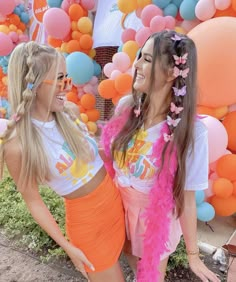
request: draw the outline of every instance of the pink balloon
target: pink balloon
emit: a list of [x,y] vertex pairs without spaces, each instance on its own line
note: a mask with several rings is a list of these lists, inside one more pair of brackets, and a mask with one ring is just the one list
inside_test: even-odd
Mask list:
[[19,34],[19,41],[22,42],[28,42],[29,41],[29,37],[25,34],[21,34],[20,36]]
[[115,65],[112,63],[108,63],[104,66],[103,71],[106,77],[110,78],[112,71],[115,70]]
[[152,18],[150,22],[150,28],[153,33],[161,31],[165,29],[165,21],[164,17],[160,16],[156,16]]
[[15,1],[16,0],[0,0],[0,11],[3,16],[5,16],[11,14],[16,6]]
[[221,122],[217,119],[213,117],[209,116],[204,117],[206,118],[201,119],[201,120],[206,126],[208,130],[208,134],[209,154],[209,161],[210,163],[214,162],[218,159],[223,155],[225,154],[225,152],[228,142],[228,137],[227,132],[225,128]]
[[57,8],[49,8],[45,13],[43,17],[43,23],[48,34],[53,37],[59,39],[63,39],[69,34],[71,27],[71,23],[70,19],[68,15],[63,9]]
[[111,77],[109,77],[113,80],[115,80],[117,76],[118,77],[121,73],[122,72],[118,70],[114,70],[111,74]]
[[81,0],[81,5],[87,10],[92,10],[94,8],[95,4],[94,0]]
[[89,84],[88,84],[84,86],[83,89],[85,93],[92,93],[93,91],[93,86]]
[[216,9],[220,10],[224,10],[228,8],[229,8],[229,7],[231,4],[231,0],[215,0],[215,5]]
[[5,16],[0,13],[0,22],[4,22],[6,18],[6,16]]
[[231,112],[236,111],[236,104],[232,104],[234,105],[230,105],[229,108],[229,112]]
[[121,72],[125,72],[130,66],[131,62],[130,61],[129,55],[124,52],[120,52],[115,54],[114,53],[112,60],[115,67],[115,69],[117,69]]
[[139,9],[136,9],[135,13],[138,18],[141,18],[141,14],[143,9],[141,8],[137,8]]
[[62,5],[61,3],[61,8],[68,13],[70,5],[70,4],[68,0],[63,0]]
[[148,27],[142,27],[144,28],[140,28],[137,32],[135,38],[136,42],[138,43],[139,47],[142,47],[144,43],[145,43],[148,38],[152,33],[151,29]]
[[7,35],[1,32],[0,33],[0,56],[5,56],[9,55],[12,51],[14,47],[13,43],[10,36]]
[[98,84],[98,78],[95,76],[93,76],[89,82],[90,84],[94,86]]
[[214,173],[210,174],[210,180],[214,180],[213,181],[219,178],[219,177],[216,172],[212,172]]
[[208,198],[214,195],[214,193],[212,189],[213,180],[209,180],[208,183],[208,187],[205,191],[204,189],[205,197]]
[[204,21],[209,19],[213,17],[216,11],[216,6],[215,8],[214,0],[199,0],[196,5],[195,8],[195,12],[196,16],[199,20]]
[[8,34],[14,44],[15,43],[18,41],[19,37],[19,35],[14,31],[10,31],[12,32],[8,32],[10,33]]
[[191,21],[185,20],[184,19],[180,25],[186,32],[188,32],[196,26],[201,23],[201,21],[197,19]]
[[150,22],[152,18],[158,15],[161,16],[163,16],[163,12],[160,8],[153,4],[152,4],[145,6],[142,11],[141,15],[141,19],[144,26],[148,27],[150,26]]
[[164,17],[165,21],[165,27],[166,29],[170,29],[170,30],[174,29],[176,22],[174,17],[170,16],[166,16]]
[[131,28],[127,28],[129,29],[125,29],[122,33],[121,38],[123,43],[124,43],[131,40],[134,41],[135,39],[136,31],[133,29]]

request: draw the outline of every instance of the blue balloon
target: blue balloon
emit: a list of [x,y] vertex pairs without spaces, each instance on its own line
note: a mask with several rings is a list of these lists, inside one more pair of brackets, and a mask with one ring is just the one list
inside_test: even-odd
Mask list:
[[177,6],[172,3],[169,4],[169,5],[164,8],[163,13],[164,11],[164,16],[171,16],[175,18],[178,12],[178,10]]
[[25,7],[24,4],[22,4],[18,5],[18,6],[21,12],[24,12],[25,11]]
[[21,21],[26,24],[29,22],[29,14],[25,12],[22,12],[20,16]]
[[196,17],[195,13],[195,9],[197,2],[197,0],[185,0],[181,3],[180,8],[180,13],[181,17],[185,20],[189,20],[190,21],[195,19]]
[[172,0],[155,0],[151,1],[157,6],[162,9],[166,7],[171,1]]
[[13,12],[15,14],[19,16],[21,15],[21,11],[19,7],[18,6],[16,7],[15,8]]
[[47,0],[47,4],[48,4],[50,8],[55,7],[60,8],[63,1],[64,0]]
[[123,45],[120,45],[118,48],[117,52],[122,52]]
[[195,195],[196,205],[199,205],[204,202],[205,196],[205,195],[204,191],[200,190],[199,190],[195,192]]
[[100,65],[101,64],[99,64],[95,61],[93,61],[94,67],[94,74],[95,76],[99,76],[101,73],[102,69]]
[[205,222],[207,222],[213,219],[215,215],[215,211],[214,207],[210,204],[206,202],[201,203],[198,207],[197,205],[197,216],[198,220]]
[[67,56],[66,61],[68,76],[71,77],[74,84],[82,84],[86,83],[91,79],[94,74],[94,66],[93,62],[90,57],[85,54],[81,52],[74,52]]
[[172,0],[172,3],[178,7],[179,8],[181,4],[183,1],[184,0]]

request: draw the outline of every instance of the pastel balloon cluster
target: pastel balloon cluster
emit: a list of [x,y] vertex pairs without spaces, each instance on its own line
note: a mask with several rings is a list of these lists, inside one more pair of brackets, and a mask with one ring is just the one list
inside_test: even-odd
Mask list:
[[67,100],[72,102],[76,104],[78,107],[80,112],[80,116],[82,120],[87,126],[88,130],[92,133],[96,134],[97,128],[96,122],[100,117],[100,111],[95,108],[96,104],[96,100],[95,95],[97,91],[97,88],[98,80],[96,76],[93,76],[89,82],[85,84],[76,86],[73,86],[72,90],[68,93],[67,94]]
[[29,21],[29,17],[24,5],[24,1],[11,0],[7,1],[3,0],[0,0],[0,95],[1,101],[6,101],[4,103],[4,107],[0,106],[0,113],[1,117],[7,116],[7,110],[8,104],[6,99],[7,97],[7,75],[8,63],[9,57],[16,45],[22,42],[26,42],[29,40],[28,36],[24,33],[26,30],[26,25]]
[[216,214],[223,216],[227,216],[231,215],[236,212],[236,154],[233,153],[236,146],[236,139],[231,139],[231,144],[229,141],[229,136],[227,132],[227,127],[234,127],[234,130],[232,129],[234,136],[236,135],[235,129],[236,115],[236,111],[229,113],[222,122],[215,118],[210,116],[206,116],[201,120],[206,126],[208,130],[209,154],[209,187],[205,192],[205,196],[210,204],[214,207]]
[[113,55],[112,62],[105,65],[103,70],[105,75],[108,79],[103,80],[98,87],[98,91],[101,96],[106,99],[112,99],[113,104],[116,104],[119,99],[123,96],[130,92],[131,92],[132,84],[131,66],[131,62],[130,58],[128,54],[124,52],[120,52]]

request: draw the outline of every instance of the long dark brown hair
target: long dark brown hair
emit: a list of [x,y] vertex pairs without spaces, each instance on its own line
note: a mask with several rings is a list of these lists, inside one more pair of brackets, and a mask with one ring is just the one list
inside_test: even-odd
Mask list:
[[[178,165],[174,180],[173,195],[176,205],[177,216],[179,217],[183,211],[184,199],[184,190],[186,175],[186,158],[188,150],[193,148],[194,123],[196,112],[196,85],[197,57],[196,48],[194,42],[188,37],[184,35],[176,33],[175,31],[164,31],[150,35],[148,40],[153,38],[154,42],[151,75],[150,81],[151,81],[150,89],[153,88],[155,75],[155,66],[157,59],[163,71],[167,74],[170,69],[174,69],[175,63],[173,55],[180,57],[187,53],[188,55],[186,64],[177,65],[180,70],[189,68],[188,76],[184,78],[181,76],[176,77],[173,81],[173,87],[180,89],[184,86],[186,86],[186,96],[176,96],[172,89],[170,101],[174,103],[178,107],[184,107],[183,111],[179,114],[176,114],[170,111],[165,114],[168,115],[173,119],[180,118],[182,119],[177,127],[169,126],[170,134],[174,133],[174,137],[173,142],[167,142],[162,153],[162,160],[167,157],[165,154],[167,146],[172,146],[176,149]],[[132,94],[133,96],[133,103],[131,107],[130,115],[126,123],[114,140],[112,146],[112,153],[114,158],[116,150],[122,151],[122,159],[125,161],[128,144],[132,138],[139,130],[147,118],[147,114],[150,107],[150,97],[145,93],[139,93],[133,88]],[[140,97],[141,99],[141,114],[136,118],[134,111],[139,105]],[[172,38],[177,35],[177,36],[181,37],[181,40],[173,40]],[[137,75],[137,71],[136,69],[133,82],[135,81]],[[140,51],[139,59],[142,55]]]

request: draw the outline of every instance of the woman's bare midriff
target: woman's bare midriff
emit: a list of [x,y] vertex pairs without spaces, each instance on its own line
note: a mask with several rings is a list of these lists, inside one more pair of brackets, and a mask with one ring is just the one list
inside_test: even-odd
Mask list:
[[69,194],[64,196],[63,197],[67,199],[73,199],[81,197],[83,197],[89,194],[93,191],[101,184],[105,177],[107,173],[105,167],[103,166],[91,180],[87,183],[81,187]]

